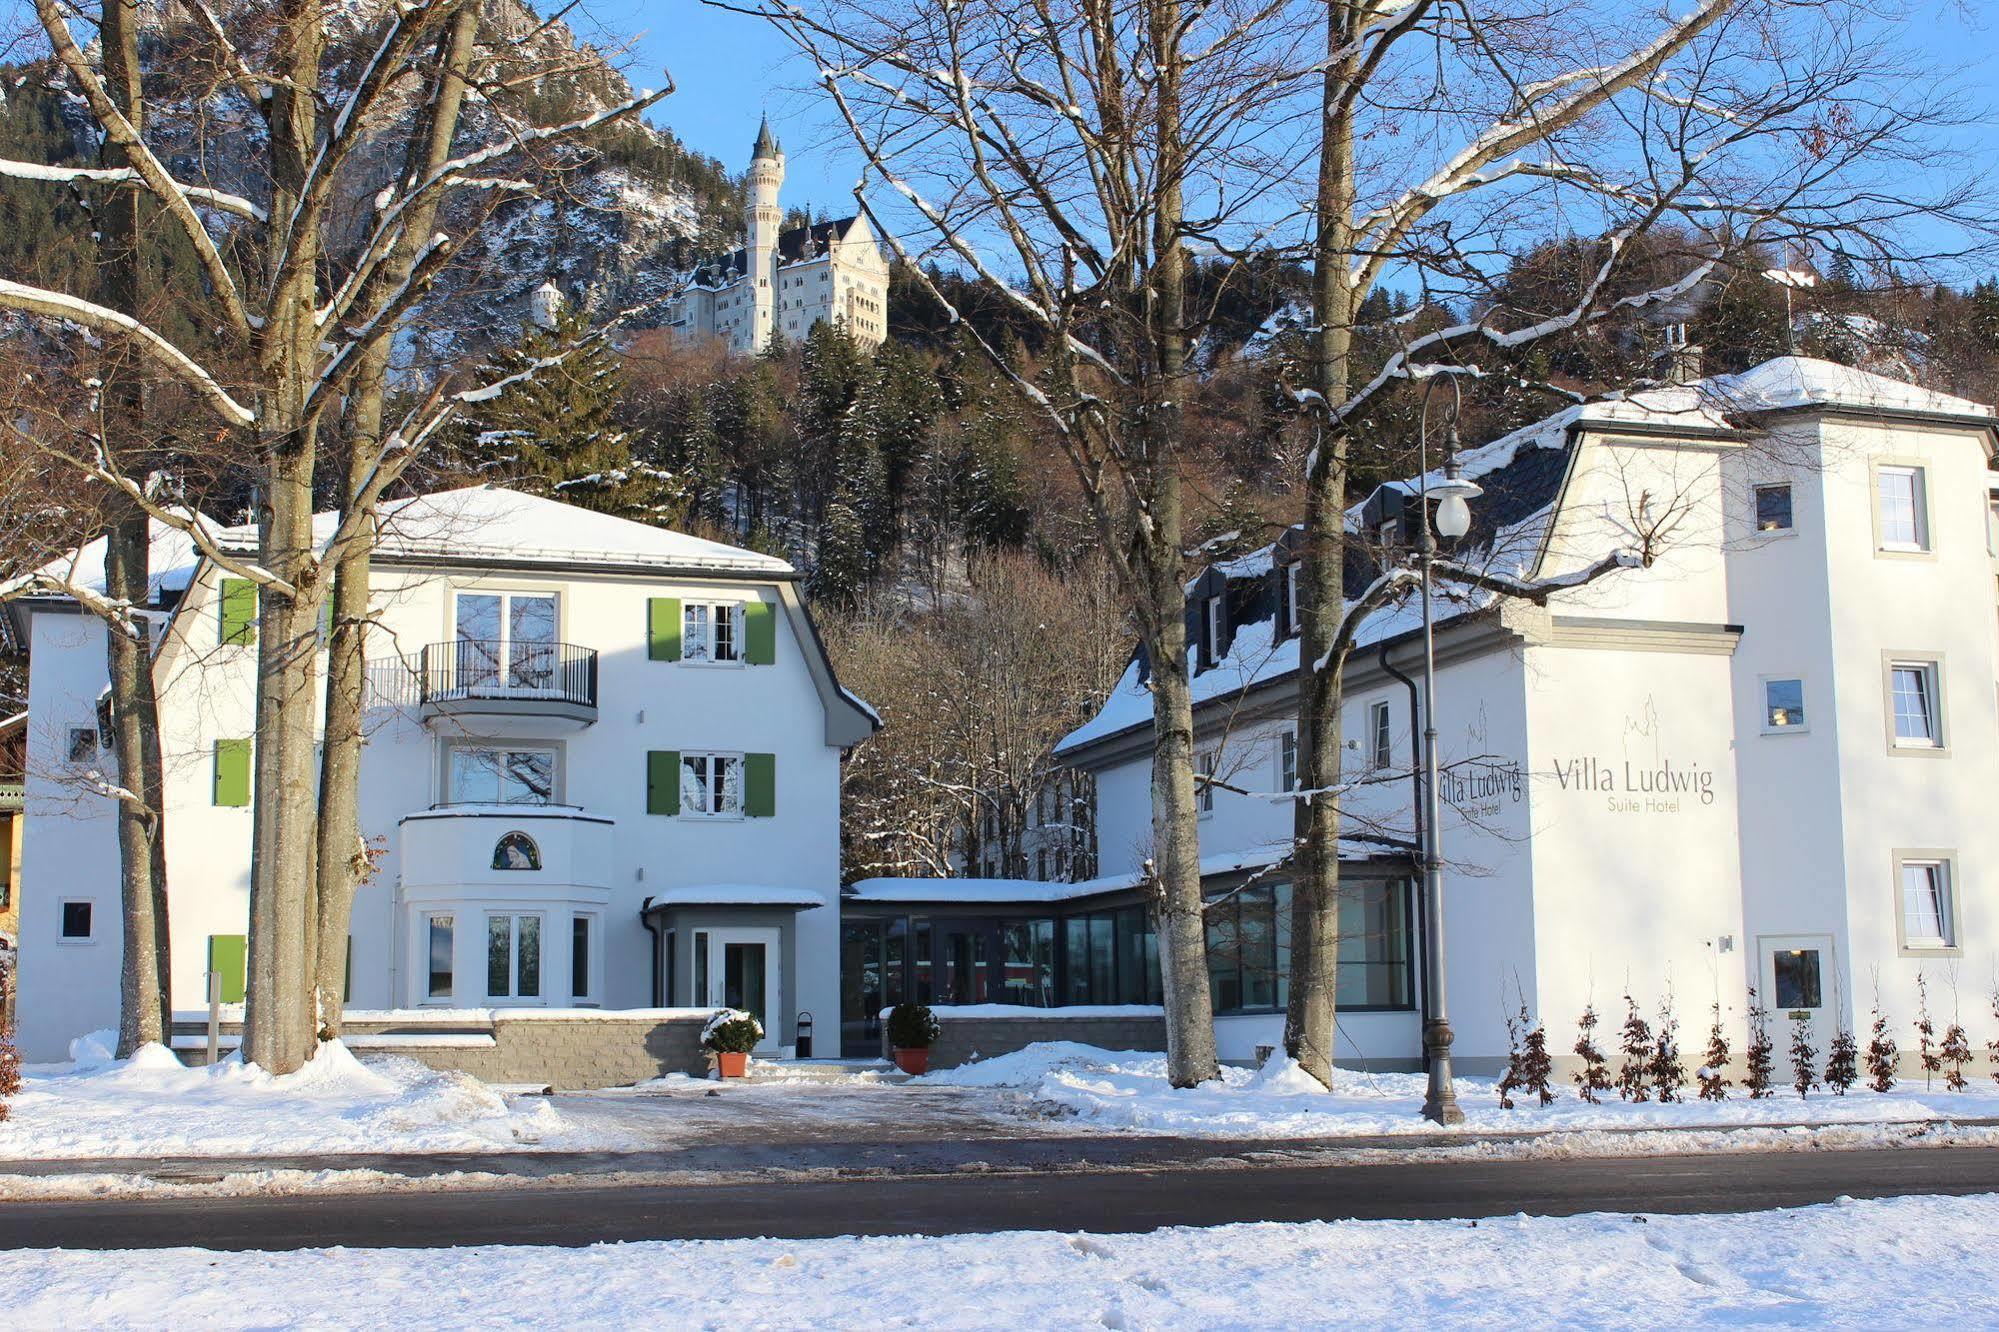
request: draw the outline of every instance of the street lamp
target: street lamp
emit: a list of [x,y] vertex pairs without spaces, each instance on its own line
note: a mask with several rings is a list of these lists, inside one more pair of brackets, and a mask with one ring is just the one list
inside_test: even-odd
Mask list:
[[[1435,722],[1435,665],[1432,587],[1437,535],[1455,541],[1468,533],[1471,518],[1467,501],[1483,493],[1477,485],[1463,478],[1457,458],[1460,395],[1455,376],[1450,377],[1453,394],[1447,428],[1443,479],[1432,485],[1428,466],[1429,408],[1436,377],[1426,383],[1419,427],[1419,467],[1418,544],[1424,660],[1423,711],[1423,768],[1424,834],[1422,840],[1426,1009],[1423,1033],[1428,1079],[1422,1116],[1443,1126],[1464,1122],[1464,1115],[1455,1098],[1450,1054],[1453,1035],[1447,1016],[1437,733]],[[1433,533],[1429,500],[1437,498]]]

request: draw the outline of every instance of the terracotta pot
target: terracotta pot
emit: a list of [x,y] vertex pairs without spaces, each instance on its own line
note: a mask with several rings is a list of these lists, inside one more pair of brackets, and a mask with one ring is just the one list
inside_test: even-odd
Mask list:
[[722,1079],[746,1077],[749,1056],[748,1052],[716,1052],[717,1065]]
[[896,1047],[893,1052],[895,1063],[900,1070],[913,1076],[921,1076],[927,1072],[929,1057],[928,1047],[910,1048]]

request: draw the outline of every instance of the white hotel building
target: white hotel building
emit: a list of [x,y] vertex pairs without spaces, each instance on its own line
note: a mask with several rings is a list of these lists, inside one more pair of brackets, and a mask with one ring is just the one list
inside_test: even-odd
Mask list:
[[[1594,1002],[1613,1034],[1627,991],[1651,1017],[1669,993],[1692,1051],[1717,1001],[1740,1050],[1749,986],[1763,994],[1780,1045],[1788,1012],[1812,1012],[1822,1050],[1839,1023],[1863,1034],[1876,996],[1904,1048],[1912,1043],[1921,973],[1938,1031],[1959,1017],[1978,1047],[1999,1034],[1991,997],[1999,955],[1999,570],[1993,537],[1995,418],[1987,407],[1823,362],[1783,357],[1746,373],[1575,408],[1464,455],[1467,473],[1484,489],[1462,557],[1535,580],[1580,569],[1652,531],[1659,558],[1537,604],[1479,594],[1444,601],[1437,636],[1448,981],[1460,1072],[1493,1071],[1507,1049],[1503,1017],[1523,1000],[1565,1053],[1584,1007]],[[1084,883],[863,881],[848,899],[843,943],[887,980],[850,1011],[900,993],[1047,1004],[1157,1001],[1156,951],[1134,886],[1150,840],[1150,700],[1135,661],[1106,707],[1059,746],[1065,762],[1094,776],[1100,878]],[[1200,762],[1230,786],[1204,797],[1200,833],[1207,890],[1222,901],[1210,911],[1210,966],[1223,1057],[1245,1059],[1280,1040],[1287,985],[1286,911],[1297,651],[1287,572],[1294,535],[1189,585]],[[1370,621],[1345,677],[1349,778],[1371,783],[1349,799],[1340,1056],[1405,1069],[1420,1060],[1419,923],[1411,817],[1421,639],[1413,602]],[[1377,572],[1373,555],[1357,551],[1347,575],[1351,597]]]
[[[373,582],[374,616],[360,789],[362,830],[379,851],[379,872],[357,895],[350,939],[348,1001],[353,1008],[431,1014],[480,1010],[652,1010],[729,1003],[761,1014],[772,1054],[794,1043],[799,1012],[836,1010],[840,756],[878,724],[870,711],[838,686],[785,561],[502,489],[478,486],[386,505]],[[103,624],[65,598],[44,596],[6,606],[31,654],[23,875],[38,886],[23,902],[18,1038],[28,1060],[61,1059],[71,1038],[117,1024],[121,948],[116,838],[108,801],[91,792],[88,773],[109,770],[99,710],[106,688]],[[224,1003],[241,1000],[248,915],[256,591],[159,528],[153,603],[163,629],[154,667],[161,697],[175,1009],[202,1010],[207,971],[220,974]],[[101,586],[102,545],[81,551],[73,572]],[[254,551],[253,528],[220,532],[223,548]]]

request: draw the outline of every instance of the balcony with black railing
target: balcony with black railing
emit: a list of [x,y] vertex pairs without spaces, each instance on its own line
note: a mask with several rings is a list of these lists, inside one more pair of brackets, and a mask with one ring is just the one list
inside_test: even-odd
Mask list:
[[459,639],[428,645],[421,651],[416,683],[421,715],[426,722],[436,718],[505,717],[537,718],[588,726],[597,719],[598,654],[594,649],[554,642]]

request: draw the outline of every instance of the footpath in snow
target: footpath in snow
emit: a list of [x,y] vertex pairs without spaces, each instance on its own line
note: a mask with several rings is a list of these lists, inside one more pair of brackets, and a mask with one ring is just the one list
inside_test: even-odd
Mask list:
[[770,1328],[1365,1328],[1680,1327],[1747,1324],[1796,1328],[1987,1327],[1999,1324],[1999,1268],[1990,1259],[1999,1227],[1999,1196],[1906,1198],[1727,1216],[1612,1215],[1413,1222],[1260,1223],[1121,1236],[1022,1232],[944,1237],[634,1243],[577,1249],[508,1247],[224,1253],[193,1249],[108,1252],[28,1250],[0,1254],[10,1322],[23,1327],[372,1328],[406,1322],[417,1309],[426,1328],[544,1326],[555,1309],[566,1325],[752,1326]]
[[338,1042],[328,1043],[299,1073],[277,1078],[233,1056],[211,1067],[186,1068],[162,1045],[144,1047],[130,1060],[114,1061],[97,1037],[73,1045],[74,1064],[24,1068],[23,1089],[8,1102],[9,1118],[0,1124],[0,1160],[108,1157],[449,1152],[591,1147],[545,1098],[508,1098],[464,1074],[434,1071],[405,1056],[372,1056],[360,1061]]
[[[1330,1093],[1279,1052],[1260,1070],[1224,1067],[1222,1080],[1190,1089],[1173,1089],[1166,1080],[1164,1055],[1148,1052],[1113,1052],[1072,1042],[1038,1043],[1017,1052],[927,1075],[922,1084],[1009,1090],[1016,1113],[1057,1117],[1109,1133],[1236,1139],[1287,1139],[1434,1134],[1439,1128],[1420,1117],[1426,1082],[1420,1074],[1367,1074],[1342,1070]],[[1720,1102],[1699,1101],[1691,1088],[1675,1103],[1583,1100],[1568,1086],[1545,1108],[1528,1096],[1516,1096],[1516,1109],[1501,1109],[1494,1079],[1458,1078],[1455,1084],[1467,1135],[1595,1130],[1727,1128],[1798,1124],[1853,1125],[1999,1118],[1999,1086],[1988,1078],[1963,1094],[1906,1082],[1885,1095],[1855,1089],[1842,1097],[1818,1090],[1803,1100],[1788,1086],[1755,1101],[1737,1086]]]

